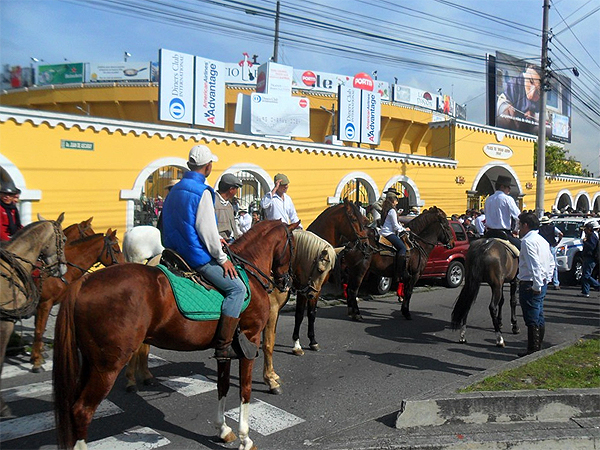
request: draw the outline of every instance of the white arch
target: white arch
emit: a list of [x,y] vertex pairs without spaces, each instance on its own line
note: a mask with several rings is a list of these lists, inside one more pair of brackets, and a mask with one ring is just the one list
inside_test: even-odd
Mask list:
[[475,178],[472,184],[471,190],[476,191],[479,183],[482,177],[490,170],[497,167],[502,168],[510,173],[515,182],[518,189],[518,194],[521,195],[523,194],[523,190],[519,179],[517,175],[513,169],[509,164],[501,162],[495,161],[497,162],[490,163],[482,167]]
[[583,197],[585,197],[588,203],[588,210],[593,206],[590,202],[590,197],[588,192],[584,190],[578,192],[575,198],[575,202],[572,206],[576,209],[580,198]]
[[328,198],[328,204],[332,205],[340,202],[340,197],[343,189],[348,182],[354,179],[360,179],[365,182],[369,199],[369,203],[374,202],[377,198],[379,191],[377,185],[373,179],[367,174],[363,172],[351,172],[342,178],[338,184],[336,188],[334,196]]
[[26,225],[32,222],[31,215],[32,217],[32,201],[41,201],[42,195],[40,190],[35,190],[27,189],[25,180],[22,173],[13,162],[0,153],[0,166],[5,170],[12,180],[17,188],[21,190],[19,206],[19,211],[22,224]]
[[561,198],[564,195],[568,196],[570,202],[570,206],[573,207],[575,205],[573,197],[571,193],[568,189],[562,189],[556,195],[553,207],[557,209],[558,209],[558,205]]
[[254,164],[248,163],[240,163],[231,166],[224,170],[222,175],[216,181],[213,187],[217,190],[218,183],[223,175],[227,173],[236,173],[242,171],[250,172],[255,176],[262,186],[266,188],[265,190],[272,190],[274,186],[273,178],[263,169],[259,166]]
[[595,206],[596,202],[600,197],[600,192],[598,192],[594,194],[592,201],[591,207],[592,211],[597,212],[599,211],[594,211]]
[[420,198],[420,193],[418,188],[415,182],[410,178],[404,175],[398,175],[389,179],[385,185],[383,191],[384,192],[392,186],[398,182],[400,182],[404,185],[407,185],[409,188],[409,200],[411,203],[411,205],[415,205],[419,207],[425,206],[425,202]]

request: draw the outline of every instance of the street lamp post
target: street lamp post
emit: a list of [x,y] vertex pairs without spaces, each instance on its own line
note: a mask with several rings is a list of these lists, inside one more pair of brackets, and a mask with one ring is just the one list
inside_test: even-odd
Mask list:
[[129,57],[133,56],[128,52],[126,50],[124,53],[124,62],[127,62],[128,58]]
[[539,218],[544,214],[545,165],[546,127],[546,83],[547,81],[546,68],[548,56],[548,12],[550,7],[549,0],[544,0],[543,13],[542,42],[541,65],[539,110],[537,152],[537,163],[536,170],[537,174],[536,185],[536,214]]

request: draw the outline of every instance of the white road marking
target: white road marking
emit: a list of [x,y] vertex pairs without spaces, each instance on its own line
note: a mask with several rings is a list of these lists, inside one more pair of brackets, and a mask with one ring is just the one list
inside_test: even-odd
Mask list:
[[[250,410],[249,427],[260,434],[266,436],[304,422],[305,420],[260,400],[251,401]],[[239,422],[239,407],[225,412],[225,416],[235,421]]]
[[23,398],[34,398],[52,394],[52,381],[50,380],[45,382],[33,383],[23,386],[19,386],[2,390],[2,397],[5,402],[10,402],[17,401]]
[[[32,364],[28,363],[16,364],[6,364],[6,361],[2,370],[2,378],[4,379],[26,374],[31,372]],[[51,372],[53,367],[53,363],[52,360],[48,360],[43,366],[44,371]]]
[[209,392],[217,389],[217,383],[212,381],[201,375],[197,374],[190,377],[179,377],[159,378],[160,383],[187,397],[194,396],[203,393]]
[[155,449],[170,444],[169,440],[155,431],[146,427],[126,431],[118,435],[106,438],[101,440],[88,443],[88,450],[138,450]]
[[[55,424],[53,411],[48,411],[1,422],[3,423],[0,429],[0,442],[5,442],[11,440],[16,439],[54,429]],[[99,406],[94,416],[94,419],[110,416],[116,414],[122,413],[124,411],[113,403],[105,399]]]
[[148,367],[151,368],[155,368],[169,363],[170,362],[162,358],[152,354],[149,354],[148,361]]

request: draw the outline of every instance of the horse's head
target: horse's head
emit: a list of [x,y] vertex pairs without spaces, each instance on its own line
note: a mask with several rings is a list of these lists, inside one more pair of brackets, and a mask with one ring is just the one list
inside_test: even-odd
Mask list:
[[367,236],[366,223],[366,218],[362,214],[356,204],[344,198],[343,209],[348,222],[349,230],[345,232],[345,235],[348,240],[361,239],[366,240]]
[[118,239],[116,235],[116,230],[114,231],[109,228],[104,236],[104,247],[99,258],[99,262],[108,267],[108,266],[116,264],[122,264],[126,262],[125,258],[120,248]]
[[448,248],[454,248],[454,237],[445,212],[439,208],[433,206],[423,212],[407,224],[413,233],[423,241],[435,246],[437,242],[440,242]]
[[440,225],[437,238],[439,242],[440,242],[448,248],[453,248],[455,244],[454,237],[447,218],[446,213],[442,210],[434,206],[435,207],[431,207],[432,213],[436,214],[436,218]]
[[40,253],[40,257],[49,271],[51,276],[60,277],[66,273],[67,269],[67,263],[64,250],[66,239],[61,226],[64,216],[63,212],[56,221],[48,221],[39,216],[43,224],[49,224],[48,232]]
[[93,218],[92,216],[87,220],[79,223],[73,224],[69,226],[63,230],[68,242],[94,235],[95,233],[91,225]]
[[289,290],[292,284],[292,263],[295,247],[295,240],[292,231],[298,227],[300,222],[289,225],[281,223],[282,226],[277,226],[275,229],[285,233],[285,237],[278,237],[278,244],[274,250],[273,261],[271,269],[275,286],[280,291],[285,292]]
[[296,244],[296,249],[293,260],[294,287],[296,288],[297,292],[305,294],[309,300],[312,300],[320,291],[330,272],[335,265],[336,257],[336,251],[328,242],[311,232],[302,230],[295,230],[293,233]]

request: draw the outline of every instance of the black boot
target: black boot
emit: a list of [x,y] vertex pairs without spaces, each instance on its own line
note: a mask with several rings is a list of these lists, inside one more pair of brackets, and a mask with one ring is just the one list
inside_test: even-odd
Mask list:
[[540,342],[540,328],[536,326],[528,326],[528,342],[527,351],[518,353],[518,356],[521,357],[528,355],[540,350],[541,343]]
[[545,325],[539,327],[539,349],[537,350],[541,350],[543,344],[545,333]]
[[218,360],[239,359],[238,355],[231,346],[236,329],[239,322],[239,318],[230,317],[222,314],[220,318],[215,336],[215,358]]
[[406,269],[406,255],[399,255],[396,257],[397,263],[396,272],[399,281],[403,281]]

